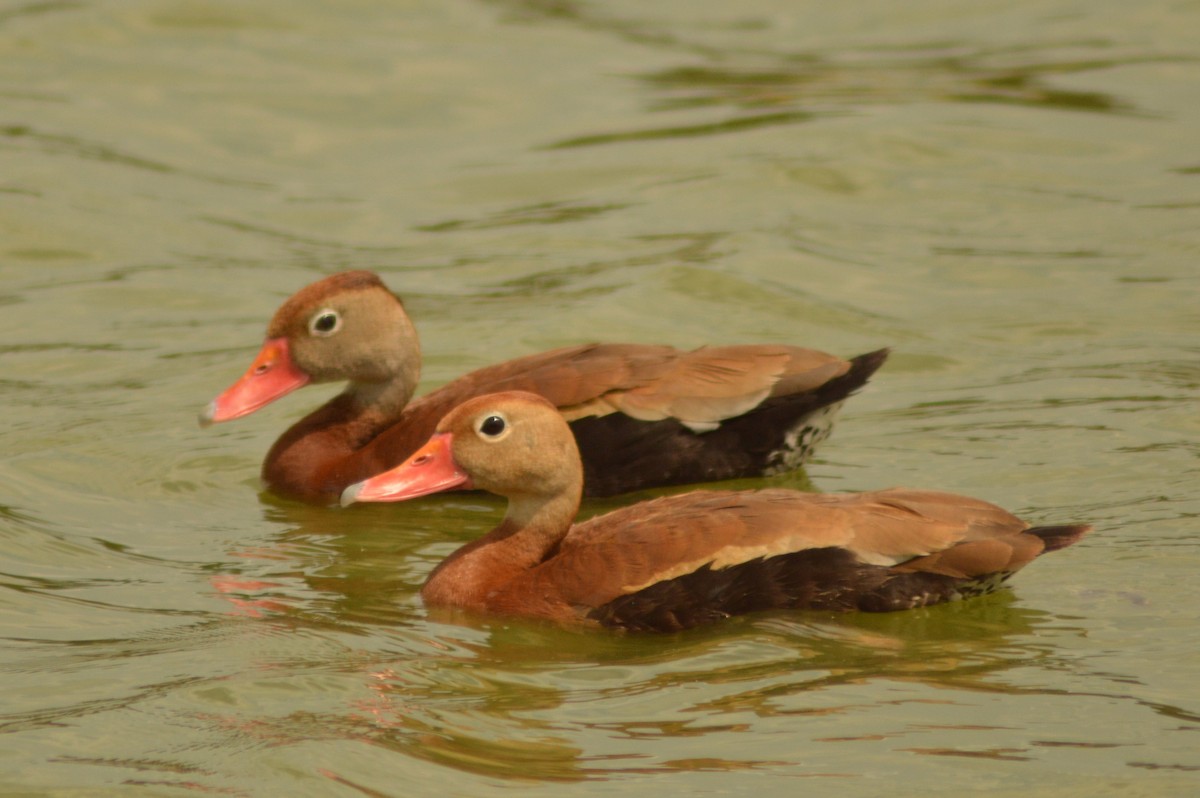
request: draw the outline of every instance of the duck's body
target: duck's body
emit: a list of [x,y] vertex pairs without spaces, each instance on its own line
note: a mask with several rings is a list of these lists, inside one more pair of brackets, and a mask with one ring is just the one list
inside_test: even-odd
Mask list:
[[469,398],[499,391],[521,390],[544,396],[567,418],[581,450],[587,495],[611,495],[648,487],[772,474],[799,467],[829,433],[838,407],[886,360],[887,349],[844,360],[818,351],[781,345],[707,347],[687,352],[664,346],[628,344],[588,344],[549,351],[476,370],[412,402],[421,367],[417,335],[399,300],[369,271],[339,273],[302,289],[279,308],[268,329],[267,340],[248,372],[210,405],[201,418],[203,424],[241,417],[305,384],[349,379],[348,389],[288,429],[268,452],[261,472],[268,487],[279,494],[312,502],[334,501],[346,486],[399,464],[427,439],[443,415]]
[[1072,545],[1090,529],[1079,525],[1034,528],[997,506],[971,498],[933,491],[897,489],[857,494],[812,494],[786,490],[695,492],[635,504],[572,526],[579,502],[582,471],[566,425],[545,401],[527,394],[513,393],[475,398],[450,413],[427,445],[402,466],[348,489],[344,501],[390,501],[468,485],[509,497],[509,513],[495,530],[451,555],[432,572],[421,593],[429,605],[465,608],[474,612],[657,631],[678,630],[734,614],[775,608],[882,611],[907,609],[990,592],[1039,554]]

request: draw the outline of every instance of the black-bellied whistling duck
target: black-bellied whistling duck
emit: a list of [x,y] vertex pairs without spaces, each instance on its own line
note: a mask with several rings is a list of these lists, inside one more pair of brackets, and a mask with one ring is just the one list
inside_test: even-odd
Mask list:
[[572,526],[581,498],[584,472],[567,424],[550,403],[529,393],[511,392],[473,398],[445,416],[430,441],[399,467],[347,488],[341,501],[394,501],[457,488],[477,488],[508,497],[507,514],[493,531],[453,553],[432,572],[421,592],[426,603],[486,613],[657,631],[679,630],[729,615],[776,608],[882,611],[907,609],[989,592],[1040,554],[1073,544],[1091,529],[1083,525],[1032,527],[999,507],[972,498],[931,491],[896,489],[856,494],[812,494],[782,489],[693,492],[637,503]]
[[799,467],[817,443],[828,435],[835,411],[887,358],[885,349],[847,361],[818,351],[782,345],[722,346],[683,352],[667,346],[596,344],[569,347],[513,360],[474,371],[410,403],[418,383],[420,356],[417,334],[399,299],[370,271],[351,271],[333,275],[301,289],[279,308],[269,325],[263,347],[245,375],[214,400],[201,415],[202,425],[241,417],[306,384],[348,380],[348,389],[288,429],[268,452],[261,472],[266,485],[278,494],[313,502],[335,501],[346,486],[399,464],[427,439],[442,416],[467,398],[496,391],[525,390],[547,397],[570,422],[583,455],[586,494],[600,497],[648,487],[778,473]]

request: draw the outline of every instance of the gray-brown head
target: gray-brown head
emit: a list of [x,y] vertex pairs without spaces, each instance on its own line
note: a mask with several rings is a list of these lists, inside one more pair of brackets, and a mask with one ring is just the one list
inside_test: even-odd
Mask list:
[[354,387],[381,386],[395,383],[402,403],[406,403],[415,390],[420,375],[420,354],[418,336],[401,303],[373,272],[359,270],[335,274],[309,285],[290,297],[277,311],[269,324],[264,345],[244,376],[212,402],[201,417],[201,423],[225,421],[248,414],[306,384],[349,380]]
[[342,504],[358,501],[395,501],[452,489],[477,488],[508,498],[512,502],[539,502],[557,499],[578,503],[582,488],[582,467],[575,441],[567,422],[550,402],[535,394],[514,391],[471,398],[443,417],[429,443],[396,468],[346,489]]

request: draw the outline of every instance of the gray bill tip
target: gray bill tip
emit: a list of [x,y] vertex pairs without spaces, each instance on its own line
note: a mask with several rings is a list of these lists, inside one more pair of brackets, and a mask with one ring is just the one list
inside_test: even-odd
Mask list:
[[358,482],[347,487],[342,493],[340,499],[341,506],[345,507],[356,502],[357,498],[363,487],[363,482]]
[[202,412],[198,416],[199,427],[204,428],[213,424],[217,409],[217,405],[215,400],[208,403]]

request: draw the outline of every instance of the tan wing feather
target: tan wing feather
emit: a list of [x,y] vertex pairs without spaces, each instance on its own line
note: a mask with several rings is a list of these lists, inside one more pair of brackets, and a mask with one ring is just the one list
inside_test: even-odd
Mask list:
[[920,571],[962,578],[1001,572],[1010,572],[1018,570],[1042,553],[1045,546],[1037,536],[1025,534],[1013,534],[1000,538],[968,541],[943,551],[909,561],[896,567],[900,571]]
[[913,558],[944,550],[960,542],[1017,534],[1028,527],[1025,522],[999,507],[977,499],[942,492],[904,489],[885,490],[848,496],[857,510],[853,519],[854,537],[851,547],[863,562],[880,565],[894,565]]
[[781,396],[807,392],[815,390],[829,381],[847,373],[853,365],[848,361],[820,351],[795,347],[786,347],[789,357],[787,368],[772,390],[772,396]]
[[747,346],[705,347],[683,354],[654,382],[631,390],[609,394],[605,399],[627,415],[643,420],[658,420],[673,417],[698,432],[715,428],[721,421],[749,412],[769,396],[814,389],[849,369],[849,362],[820,352],[784,346]]

